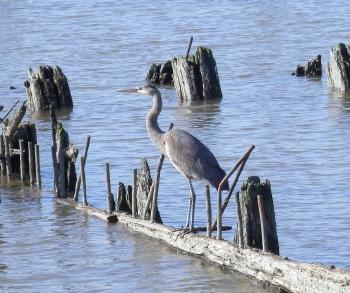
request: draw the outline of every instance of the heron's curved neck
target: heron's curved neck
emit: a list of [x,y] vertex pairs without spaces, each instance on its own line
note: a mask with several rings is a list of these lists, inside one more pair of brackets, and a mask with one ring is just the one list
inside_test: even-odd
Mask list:
[[153,100],[153,105],[150,111],[148,112],[146,120],[146,126],[148,134],[154,144],[163,152],[164,150],[163,141],[162,141],[164,133],[160,128],[157,120],[162,108],[162,100],[159,92],[157,93],[156,93],[152,96]]

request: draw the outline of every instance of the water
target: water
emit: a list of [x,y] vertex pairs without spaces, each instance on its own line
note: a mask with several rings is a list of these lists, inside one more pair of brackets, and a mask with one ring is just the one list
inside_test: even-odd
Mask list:
[[[271,180],[275,206],[281,254],[297,260],[333,264],[339,267],[350,268],[350,210],[349,188],[350,96],[328,92],[325,75],[320,81],[290,76],[294,68],[321,53],[325,66],[331,46],[339,42],[348,42],[350,22],[347,2],[339,0],[321,4],[316,1],[287,1],[283,3],[252,1],[158,1],[156,5],[143,1],[74,1],[45,1],[0,1],[0,103],[8,107],[19,97],[26,98],[23,83],[28,68],[44,64],[59,64],[68,78],[75,106],[73,112],[61,113],[60,118],[72,139],[82,152],[86,135],[92,136],[87,165],[88,196],[91,204],[105,208],[104,162],[110,162],[114,192],[120,180],[130,184],[132,169],[138,165],[140,157],[147,157],[154,171],[159,154],[147,137],[143,120],[151,104],[149,97],[116,93],[114,89],[141,85],[151,62],[163,62],[172,57],[185,54],[190,35],[194,36],[194,46],[203,44],[212,48],[216,59],[224,98],[219,102],[189,105],[180,104],[173,89],[162,89],[164,106],[159,123],[164,130],[173,121],[176,127],[188,130],[207,144],[225,169],[229,169],[250,144],[257,145],[241,176],[242,181],[252,174]],[[42,160],[43,190],[39,193],[17,187],[12,189],[3,181],[0,190],[2,198],[0,220],[2,287],[17,289],[73,290],[82,286],[87,290],[107,290],[116,285],[125,286],[131,291],[161,291],[165,290],[258,292],[262,290],[249,285],[249,280],[206,264],[197,259],[178,254],[152,241],[128,232],[121,227],[110,226],[56,205],[53,200],[50,152],[50,123],[46,117],[27,115],[26,119],[37,124]],[[166,161],[162,171],[159,206],[165,224],[177,226],[184,224],[188,199],[188,189],[185,179]],[[204,188],[199,183],[194,185],[198,195],[197,224],[204,224]],[[234,223],[234,208],[231,204],[223,223]],[[227,240],[233,237],[231,232],[224,235]],[[10,85],[16,86],[17,90],[9,91]],[[121,250],[123,262],[119,261]]]

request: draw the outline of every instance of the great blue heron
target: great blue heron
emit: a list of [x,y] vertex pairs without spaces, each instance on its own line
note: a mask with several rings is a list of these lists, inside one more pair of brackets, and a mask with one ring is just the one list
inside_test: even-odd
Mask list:
[[[192,184],[192,180],[202,180],[218,189],[220,183],[226,174],[224,170],[219,165],[215,157],[206,145],[186,131],[179,129],[172,129],[165,132],[160,129],[157,119],[162,109],[162,100],[160,92],[155,86],[147,84],[139,88],[127,91],[142,93],[152,96],[153,100],[153,104],[151,109],[148,113],[146,119],[146,126],[149,137],[152,141],[171,162],[177,170],[187,178],[190,186],[190,200],[187,218],[186,227],[189,228],[189,222],[191,222],[190,229],[193,230],[194,226],[194,215],[196,196]],[[230,189],[227,180],[222,189],[226,190]]]

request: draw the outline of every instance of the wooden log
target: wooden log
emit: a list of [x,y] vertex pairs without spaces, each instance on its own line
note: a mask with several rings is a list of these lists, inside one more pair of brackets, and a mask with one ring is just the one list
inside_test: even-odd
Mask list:
[[59,197],[65,198],[66,196],[66,180],[65,165],[64,150],[63,148],[59,148],[58,151],[58,157],[59,183]]
[[0,166],[2,175],[4,175],[6,174],[6,170],[5,155],[5,148],[4,141],[4,137],[1,133],[0,138]]
[[236,197],[235,195],[236,203],[236,214],[237,222],[236,237],[236,241],[234,242],[238,243],[239,248],[244,248],[243,239],[243,234],[242,217],[240,203],[239,196],[239,192],[236,192]]
[[263,251],[267,252],[268,250],[268,243],[266,227],[265,212],[264,207],[264,203],[261,195],[258,195],[257,198],[258,202],[258,206],[260,219],[260,223],[262,238],[262,243]]
[[260,217],[257,198],[258,194],[262,195],[265,215],[268,247],[268,251],[275,254],[279,255],[279,246],[276,226],[275,215],[270,183],[267,180],[260,184],[260,178],[256,176],[252,176],[248,178],[247,182],[242,184],[240,195],[240,204],[242,217],[243,235],[243,242],[245,247],[253,247],[261,249],[263,248],[262,243],[262,235],[260,221]]
[[108,213],[111,213],[115,211],[115,204],[111,190],[110,175],[110,170],[109,163],[106,163],[105,166],[105,171],[106,185],[107,199]]
[[206,209],[207,219],[206,217],[207,223],[207,236],[210,237],[211,237],[211,233],[212,217],[211,207],[210,192],[210,188],[207,184],[205,187],[206,193]]
[[333,90],[342,92],[346,92],[350,90],[350,46],[340,43],[330,50],[330,59],[327,65],[327,69],[328,83],[329,88]]
[[41,188],[41,181],[40,164],[40,158],[39,149],[39,145],[35,144],[35,163],[36,177],[36,181],[38,188]]
[[9,177],[12,173],[12,164],[10,154],[10,147],[9,142],[10,144],[9,138],[6,134],[4,137],[5,154],[6,170],[7,177],[8,175]]
[[57,66],[50,67],[52,66],[41,65],[35,71],[29,68],[28,75],[28,80],[24,83],[27,88],[28,104],[32,111],[37,111],[48,110],[51,104],[53,104],[55,108],[65,107],[69,108],[73,108],[73,103],[67,79],[60,68]]
[[58,169],[58,165],[56,153],[56,149],[54,145],[52,145],[51,148],[52,159],[53,165],[54,183],[54,188],[57,195],[59,194],[59,184]]
[[80,160],[81,172],[81,183],[83,187],[83,205],[86,206],[88,205],[87,196],[86,184],[85,169],[85,160],[84,156],[81,156]]
[[[81,182],[81,174],[80,172],[77,178],[75,189],[74,196],[74,200],[77,201],[78,201],[79,194]],[[86,141],[84,153],[84,159],[85,157],[84,163],[85,163],[87,159],[88,151],[90,143],[91,137],[92,136],[88,135]]]
[[137,200],[136,202],[137,194],[137,169],[134,169],[133,172],[133,177],[132,175],[133,180],[133,184],[132,201],[132,217],[135,218],[137,217]]
[[19,139],[20,155],[20,174],[21,182],[23,183],[25,179],[25,170],[24,151],[24,142],[22,138],[20,141]]

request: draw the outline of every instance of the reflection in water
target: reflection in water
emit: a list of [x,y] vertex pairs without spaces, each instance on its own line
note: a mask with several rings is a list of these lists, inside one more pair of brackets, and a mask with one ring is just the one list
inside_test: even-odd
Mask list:
[[343,92],[329,90],[328,94],[330,103],[330,108],[331,112],[337,116],[345,112],[350,114],[350,93],[341,93]]
[[209,100],[182,101],[180,100],[178,101],[178,105],[175,109],[175,117],[179,120],[183,120],[187,127],[192,128],[199,128],[204,127],[211,123],[215,120],[215,116],[220,112],[220,107],[221,99],[217,99],[213,100],[211,99]]

